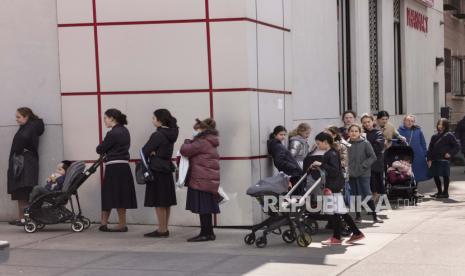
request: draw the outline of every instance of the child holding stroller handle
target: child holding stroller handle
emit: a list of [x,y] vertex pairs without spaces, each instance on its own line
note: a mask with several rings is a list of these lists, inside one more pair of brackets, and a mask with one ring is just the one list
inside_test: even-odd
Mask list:
[[72,162],[65,160],[57,164],[56,171],[49,176],[46,181],[46,185],[44,186],[39,185],[34,187],[30,195],[29,201],[30,203],[37,197],[41,195],[56,191],[60,191],[62,190],[66,172]]
[[342,189],[344,188],[344,179],[343,170],[340,159],[339,154],[336,150],[332,136],[330,134],[322,132],[316,136],[315,140],[319,150],[325,151],[322,162],[316,161],[311,164],[310,170],[319,167],[326,172],[326,182],[324,192],[324,211],[329,214],[330,214],[333,227],[333,236],[321,243],[325,245],[338,245],[342,244],[341,235],[341,216],[350,228],[353,234],[346,243],[354,243],[364,238],[364,235],[358,228],[347,210],[342,193]]

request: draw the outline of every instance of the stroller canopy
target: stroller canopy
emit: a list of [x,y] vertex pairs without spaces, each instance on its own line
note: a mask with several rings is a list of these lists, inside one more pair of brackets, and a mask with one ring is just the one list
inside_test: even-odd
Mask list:
[[289,182],[289,177],[283,173],[276,174],[277,175],[260,180],[257,184],[251,187],[247,190],[247,194],[253,197],[258,197],[268,195],[277,195],[284,194],[288,192]]
[[63,184],[63,189],[61,191],[66,192],[70,189],[71,185],[76,177],[83,173],[85,169],[85,163],[82,161],[78,161],[80,162],[75,162],[71,164],[66,173],[65,180]]
[[386,150],[384,154],[384,161],[386,166],[391,166],[393,162],[401,160],[410,161],[408,162],[412,163],[414,158],[414,153],[413,149],[409,146],[392,146]]

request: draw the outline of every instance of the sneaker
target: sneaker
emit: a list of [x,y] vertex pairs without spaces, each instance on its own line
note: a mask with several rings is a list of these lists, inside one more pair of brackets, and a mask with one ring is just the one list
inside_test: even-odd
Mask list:
[[385,222],[378,217],[376,216],[374,217],[373,218],[373,223],[383,223]]
[[349,240],[345,241],[348,243],[352,244],[356,242],[365,238],[365,235],[362,233],[358,234],[359,235],[354,234],[352,235]]
[[330,238],[326,240],[321,242],[324,245],[330,245],[328,246],[335,245],[341,245],[342,243],[342,241],[333,237],[330,237]]

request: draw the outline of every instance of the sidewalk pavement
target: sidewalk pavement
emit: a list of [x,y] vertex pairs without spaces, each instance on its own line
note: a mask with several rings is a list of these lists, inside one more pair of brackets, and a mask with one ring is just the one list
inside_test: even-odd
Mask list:
[[[462,168],[454,168],[450,192],[452,198],[439,201],[426,198],[418,207],[408,207],[380,213],[385,220],[384,224],[371,225],[369,220],[364,221],[362,230],[368,237],[357,245],[347,246],[322,247],[319,242],[327,238],[332,233],[323,231],[313,237],[313,242],[309,248],[300,248],[295,244],[285,244],[280,236],[270,235],[267,248],[261,249],[245,245],[242,240],[247,230],[216,229],[217,241],[205,243],[186,243],[186,239],[197,234],[200,229],[192,227],[173,227],[169,229],[172,235],[169,239],[156,239],[144,238],[142,234],[153,230],[153,226],[131,225],[129,233],[100,233],[96,224],[83,233],[72,233],[68,225],[47,226],[45,230],[32,234],[25,234],[22,228],[10,226],[5,223],[0,223],[0,240],[7,240],[10,244],[10,250],[0,250],[0,275],[14,276],[19,275],[90,275],[94,276],[119,275],[159,275],[163,276],[186,275],[296,275],[465,275],[465,269],[465,201],[465,175]],[[428,182],[420,186],[420,192],[434,193],[434,183]]]

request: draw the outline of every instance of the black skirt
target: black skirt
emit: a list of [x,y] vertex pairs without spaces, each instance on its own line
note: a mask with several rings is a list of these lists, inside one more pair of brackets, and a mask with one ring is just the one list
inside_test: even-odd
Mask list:
[[429,169],[429,174],[433,177],[438,176],[445,177],[443,176],[449,177],[450,175],[450,162],[447,160],[433,160],[432,163],[431,167]]
[[386,194],[386,188],[385,188],[383,172],[371,171],[370,187],[372,192],[372,193],[385,194]]
[[144,207],[161,207],[165,208],[177,205],[174,179],[173,174],[169,173],[164,173],[154,172],[154,182],[146,184],[145,198]]
[[190,210],[192,213],[199,214],[216,214],[220,213],[219,204],[218,206],[217,198],[214,194],[207,192],[196,190],[189,187],[187,193],[186,206],[186,210]]
[[107,211],[115,208],[128,209],[137,209],[137,202],[133,176],[129,164],[125,163],[118,163],[116,164],[110,164],[105,167],[105,174],[103,183],[101,196],[102,204],[102,210]]
[[29,196],[33,188],[34,187],[24,187],[16,190],[11,193],[11,199],[14,200],[29,200]]

